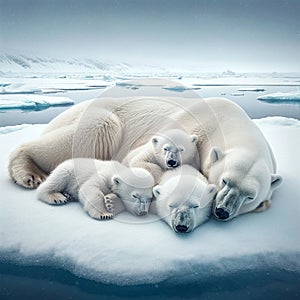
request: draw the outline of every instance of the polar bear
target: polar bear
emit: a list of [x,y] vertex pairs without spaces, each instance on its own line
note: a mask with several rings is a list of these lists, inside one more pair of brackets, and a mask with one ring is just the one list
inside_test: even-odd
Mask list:
[[[77,158],[68,160],[60,164],[41,185],[37,188],[37,195],[38,199],[49,204],[64,204],[71,200],[79,201],[83,206],[85,211],[93,218],[102,220],[111,218],[125,209],[133,214],[138,216],[147,214],[152,198],[152,189],[154,185],[154,181],[152,175],[147,171],[141,168],[128,168],[116,161],[102,161],[85,158]],[[112,200],[114,203],[114,209],[108,212],[105,208]]]
[[186,164],[190,165],[199,170],[200,166],[199,155],[197,147],[197,143],[198,139],[196,135],[191,135],[180,129],[172,129],[157,134],[151,138],[149,142],[137,148],[129,153],[123,161],[122,163],[131,167],[140,167],[148,170],[154,176],[156,184],[159,181],[164,171]]
[[151,211],[160,217],[177,233],[187,233],[192,231],[210,218],[213,200],[217,192],[217,187],[213,184],[208,184],[207,180],[199,171],[188,165],[182,165],[181,167],[168,171],[164,174],[160,183],[153,188],[153,193],[156,199],[151,204]]
[[[209,182],[217,185],[219,191],[214,206],[214,216],[220,220],[229,220],[241,214],[259,209],[264,210],[273,192],[280,184],[282,180],[281,176],[276,173],[276,163],[270,147],[261,132],[248,116],[239,106],[228,100],[221,98],[196,99],[190,98],[170,98],[137,97],[135,98],[105,98],[86,101],[74,106],[61,114],[51,121],[44,132],[39,138],[19,146],[11,153],[9,161],[9,172],[12,179],[18,184],[27,188],[36,188],[60,162],[73,157],[86,157],[106,160],[113,159],[121,162],[130,151],[147,143],[153,134],[170,129],[179,128],[198,137],[197,145],[201,164],[200,171],[208,178]],[[223,185],[223,176],[228,178],[228,188],[234,188],[236,192],[228,198]]]

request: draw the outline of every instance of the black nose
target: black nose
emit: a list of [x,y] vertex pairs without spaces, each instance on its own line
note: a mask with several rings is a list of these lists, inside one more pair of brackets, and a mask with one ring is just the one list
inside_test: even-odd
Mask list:
[[147,211],[141,211],[141,213],[140,211],[138,215],[141,216],[147,215]]
[[227,211],[222,208],[217,208],[215,212],[216,215],[219,219],[224,220],[228,218],[229,216],[229,215],[228,211]]
[[188,228],[187,226],[183,225],[178,225],[177,224],[176,229],[178,232],[183,232],[181,233],[187,232]]
[[176,167],[177,165],[177,161],[173,160],[168,160],[167,165],[168,163],[168,166],[172,167]]

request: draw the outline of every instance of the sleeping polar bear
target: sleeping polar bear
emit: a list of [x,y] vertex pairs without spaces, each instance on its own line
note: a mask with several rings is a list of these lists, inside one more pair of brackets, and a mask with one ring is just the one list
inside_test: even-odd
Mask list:
[[105,160],[111,159],[122,161],[130,151],[148,142],[155,133],[174,128],[179,128],[198,137],[197,145],[201,164],[200,171],[208,178],[210,183],[217,185],[219,191],[214,204],[214,216],[221,220],[228,220],[241,214],[255,210],[269,201],[273,191],[281,184],[281,177],[276,174],[276,164],[271,149],[259,129],[239,106],[226,99],[214,98],[202,100],[198,98],[141,98],[108,98],[83,102],[62,113],[49,123],[42,136],[15,149],[10,156],[9,167],[10,176],[17,183],[27,188],[36,188],[58,164],[67,159],[74,157],[87,157]]
[[182,165],[181,167],[165,172],[159,184],[153,188],[153,193],[156,199],[153,200],[151,204],[151,212],[156,214],[160,217],[177,233],[187,233],[192,231],[200,225],[208,220],[211,215],[212,203],[217,191],[215,184],[208,184],[207,180],[199,171],[188,165]]
[[[147,214],[149,209],[152,198],[152,189],[154,185],[154,181],[152,175],[144,169],[140,168],[128,168],[116,161],[102,161],[86,158],[78,158],[74,159],[70,159],[61,163],[37,189],[37,195],[38,199],[49,204],[57,205],[66,203],[70,200],[79,201],[83,206],[85,211],[93,218],[102,220],[111,218],[125,209],[133,214],[138,216]],[[106,211],[106,205],[113,200],[115,204],[113,211]]]
[[197,147],[197,143],[198,139],[196,135],[192,135],[188,134],[182,130],[176,129],[172,129],[159,133],[151,138],[149,142],[137,148],[129,153],[123,161],[122,163],[131,167],[140,167],[148,170],[153,176],[156,183],[158,183],[164,171],[181,166],[181,165],[186,164],[190,165],[199,170],[200,166],[199,155]]

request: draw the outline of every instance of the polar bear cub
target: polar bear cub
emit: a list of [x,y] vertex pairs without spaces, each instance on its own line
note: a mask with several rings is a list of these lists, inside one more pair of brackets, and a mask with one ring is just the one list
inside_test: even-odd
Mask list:
[[151,211],[161,217],[176,233],[187,233],[192,231],[197,227],[209,219],[211,213],[213,201],[217,192],[217,187],[213,184],[208,184],[207,179],[202,174],[192,167],[188,165],[182,165],[184,166],[166,172],[162,178],[161,183],[153,188],[153,193],[156,198],[151,205]]
[[[153,196],[152,191],[154,184],[154,180],[151,174],[146,170],[139,168],[129,168],[116,161],[103,161],[86,158],[76,158],[65,161],[56,167],[44,183],[39,186],[37,190],[37,195],[38,199],[49,204],[63,204],[71,200],[79,201],[83,206],[85,210],[92,218],[99,219],[109,219],[125,209],[136,215],[144,215],[148,213],[149,207]],[[110,213],[106,210],[105,205],[111,208]],[[110,201],[114,203],[113,207],[110,205]]]
[[165,170],[166,171],[180,166],[184,164],[190,165],[199,170],[200,166],[199,154],[197,148],[197,143],[198,139],[196,135],[191,135],[180,129],[172,129],[160,133],[152,137],[150,141],[134,150],[123,160],[123,163],[131,167],[141,167],[147,169],[154,177],[157,183]]

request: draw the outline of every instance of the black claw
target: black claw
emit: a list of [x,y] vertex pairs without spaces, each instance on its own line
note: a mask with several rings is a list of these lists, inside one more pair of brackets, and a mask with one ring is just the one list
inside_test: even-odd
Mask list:
[[54,201],[57,205],[57,200],[55,200]]

